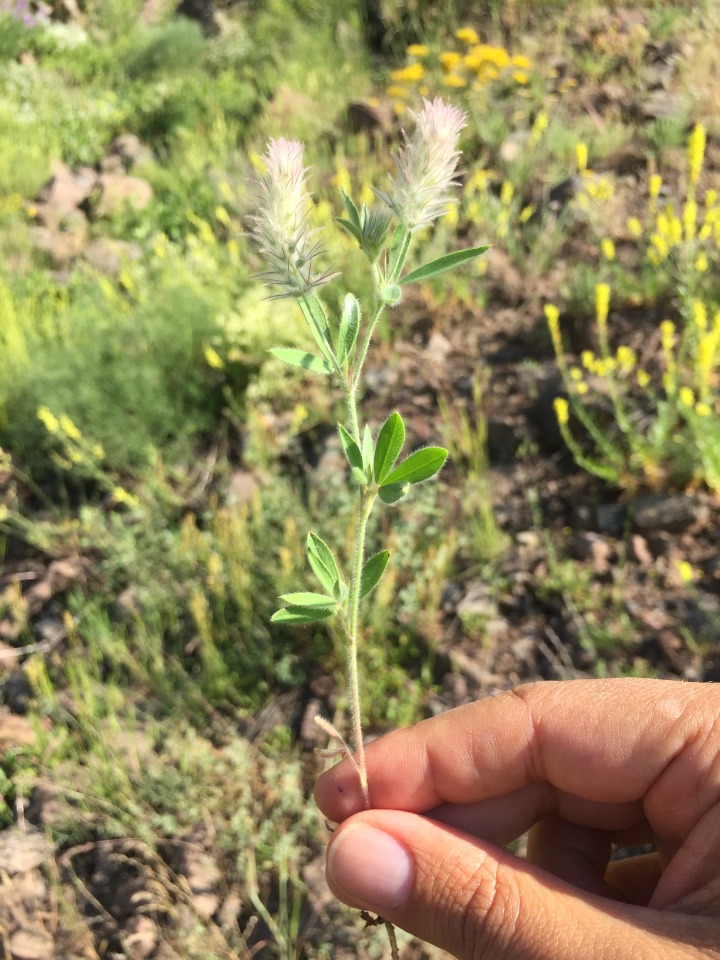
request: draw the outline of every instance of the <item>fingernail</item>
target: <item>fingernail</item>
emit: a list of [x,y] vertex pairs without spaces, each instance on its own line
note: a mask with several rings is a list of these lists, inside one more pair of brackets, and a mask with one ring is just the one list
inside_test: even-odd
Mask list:
[[328,878],[341,897],[379,913],[402,906],[409,896],[414,876],[414,866],[412,858],[404,846],[387,833],[365,824],[358,824],[347,827],[332,845],[329,852],[327,868]]

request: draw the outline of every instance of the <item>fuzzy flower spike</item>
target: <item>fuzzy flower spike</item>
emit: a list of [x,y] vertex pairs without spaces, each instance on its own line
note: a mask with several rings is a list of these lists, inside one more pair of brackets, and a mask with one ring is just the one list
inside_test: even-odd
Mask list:
[[267,263],[268,269],[260,275],[264,282],[279,289],[275,297],[302,297],[332,278],[329,274],[315,273],[315,259],[321,252],[321,246],[313,240],[316,231],[309,228],[308,218],[312,203],[305,181],[307,169],[303,165],[304,144],[282,138],[269,141],[264,158],[266,175],[251,182],[251,196],[256,212],[250,219],[252,225],[250,235]]
[[439,98],[432,101],[423,100],[423,109],[417,114],[412,114],[417,126],[411,138],[404,134],[404,145],[395,158],[397,170],[389,192],[378,192],[379,196],[391,209],[400,222],[412,230],[428,225],[445,213],[449,205],[456,202],[453,192],[458,183],[455,179],[459,158],[458,137],[466,122],[466,114],[458,108],[446,104]]

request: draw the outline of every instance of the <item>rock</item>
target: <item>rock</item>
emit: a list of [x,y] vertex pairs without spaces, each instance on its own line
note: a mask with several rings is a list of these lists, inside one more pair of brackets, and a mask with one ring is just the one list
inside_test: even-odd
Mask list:
[[516,535],[516,540],[519,546],[529,551],[535,551],[539,549],[541,545],[541,540],[539,534],[533,530],[527,530],[523,531],[519,531]]
[[0,673],[7,672],[12,672],[18,664],[20,657],[20,653],[19,649],[0,641]]
[[216,35],[219,31],[219,26],[216,19],[213,0],[182,0],[177,8],[176,13],[177,16],[182,16],[195,21],[200,24],[204,33],[208,36]]
[[148,916],[139,915],[131,918],[125,925],[126,936],[124,940],[124,945],[134,960],[145,960],[153,954],[157,945],[159,937],[156,925]]
[[490,417],[486,419],[487,441],[487,451],[490,461],[495,464],[510,464],[514,462],[518,450],[522,442],[519,430],[516,425],[505,419]]
[[388,134],[392,126],[392,113],[389,104],[370,103],[361,101],[350,102],[347,108],[347,122],[350,132],[354,134]]
[[500,158],[507,164],[512,164],[520,157],[522,153],[527,151],[527,145],[529,137],[529,130],[519,130],[513,132],[501,145],[499,151]]
[[634,525],[641,533],[662,531],[668,533],[680,533],[692,527],[704,527],[709,522],[710,512],[708,505],[699,496],[680,494],[662,494],[638,498],[634,503],[633,514]]
[[39,202],[61,213],[68,213],[78,207],[89,198],[96,186],[98,177],[96,172],[92,168],[84,167],[75,172],[62,162],[54,164],[52,179],[40,190],[37,198]]
[[100,190],[100,197],[95,212],[98,217],[108,217],[120,212],[127,206],[143,209],[149,204],[153,196],[152,186],[145,180],[141,178],[117,173],[102,173],[97,180]]
[[54,941],[47,933],[35,930],[21,929],[12,934],[9,939],[9,949],[11,960],[51,960],[54,952]]
[[491,595],[487,585],[483,580],[472,581],[467,587],[465,595],[457,606],[457,613],[460,618],[474,616],[493,618],[498,615],[498,608],[496,602]]
[[126,170],[138,165],[142,165],[154,162],[154,156],[151,149],[142,143],[135,134],[128,133],[120,135],[113,140],[107,154],[120,157]]
[[646,119],[673,119],[682,116],[686,109],[686,100],[683,95],[670,92],[662,88],[653,91],[641,106],[642,115]]
[[447,581],[443,586],[440,599],[440,609],[447,613],[455,613],[458,605],[463,596],[463,587],[461,583],[456,581]]
[[23,715],[27,713],[34,695],[32,686],[25,672],[21,667],[12,672],[5,682],[3,688],[3,694],[5,703],[13,714]]
[[30,227],[30,234],[35,246],[48,255],[55,265],[64,267],[82,253],[86,245],[88,229],[87,219],[81,210],[74,209],[61,213],[58,208],[45,207],[41,215],[48,224],[52,223],[56,225]]
[[43,833],[35,830],[22,830],[12,827],[0,832],[0,870],[12,876],[32,870],[51,858],[53,851]]
[[652,564],[654,559],[647,542],[644,537],[638,534],[633,534],[631,538],[631,548],[632,556],[641,567],[645,569],[649,568]]
[[627,512],[624,504],[614,503],[609,504],[601,504],[596,507],[595,516],[596,524],[597,528],[600,532],[607,533],[612,536],[620,536],[623,531]]
[[112,276],[117,276],[125,263],[129,261],[133,262],[139,260],[143,254],[139,245],[133,242],[104,237],[98,237],[87,246],[83,255],[84,259],[93,267],[100,272]]
[[260,488],[258,481],[252,473],[242,469],[233,471],[228,484],[227,500],[229,505],[237,505],[246,503],[252,500]]
[[600,575],[606,574],[610,568],[610,561],[613,551],[611,545],[597,534],[589,532],[581,532],[574,537],[571,544],[572,555],[578,560],[590,560],[595,574]]
[[32,726],[28,720],[23,716],[9,712],[8,707],[1,707],[0,712],[0,758],[8,750],[14,747],[29,746],[35,742],[35,734]]

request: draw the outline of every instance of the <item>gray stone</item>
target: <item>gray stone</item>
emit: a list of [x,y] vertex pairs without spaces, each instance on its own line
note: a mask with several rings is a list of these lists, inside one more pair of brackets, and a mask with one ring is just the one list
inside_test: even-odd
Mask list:
[[667,533],[679,533],[692,527],[706,525],[710,516],[709,506],[698,496],[681,494],[671,494],[669,495],[655,495],[638,498],[635,502],[633,510],[633,519],[636,529],[643,533],[663,531]]
[[98,180],[100,191],[100,197],[95,212],[100,217],[107,217],[122,211],[127,206],[143,209],[149,204],[153,196],[152,186],[145,179],[116,173],[102,173]]

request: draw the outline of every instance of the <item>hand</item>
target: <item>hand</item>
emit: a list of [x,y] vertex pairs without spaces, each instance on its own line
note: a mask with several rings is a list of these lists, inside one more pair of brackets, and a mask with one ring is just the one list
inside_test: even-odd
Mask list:
[[[363,811],[356,775],[346,760],[318,779],[316,800],[326,816],[340,823],[328,847],[327,874],[332,891],[347,904],[367,909],[464,960],[669,960],[720,958],[720,686],[636,679],[536,683],[471,704],[372,742],[366,754],[372,809]],[[634,845],[654,842],[657,852],[610,863],[611,844]],[[530,829],[527,862],[507,853],[501,847]]]

